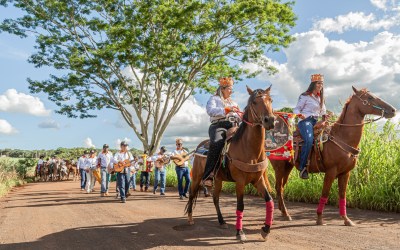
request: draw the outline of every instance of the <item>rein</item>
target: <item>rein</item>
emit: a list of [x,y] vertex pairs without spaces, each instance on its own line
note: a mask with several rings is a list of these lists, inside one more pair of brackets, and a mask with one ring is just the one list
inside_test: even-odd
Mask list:
[[347,124],[339,123],[335,121],[327,121],[331,124],[336,124],[340,126],[347,126],[349,127],[362,126],[366,124],[372,123],[381,119],[384,117],[384,113],[386,112],[383,108],[377,105],[373,105],[367,100],[363,100],[361,97],[368,92],[364,92],[363,94],[359,96],[355,94],[352,95],[356,97],[363,103],[361,104],[371,106],[374,108],[382,111],[381,116],[377,118],[373,119],[369,119],[364,122],[357,124]]
[[[249,105],[249,109],[251,114],[255,119],[255,121],[253,122],[251,122],[243,118],[243,115],[242,117],[242,121],[246,123],[248,125],[253,126],[251,127],[258,126],[263,126],[262,123],[262,119],[260,116],[259,117],[255,111],[253,106],[251,102]],[[258,95],[253,99],[260,98],[267,96],[267,94],[261,94],[255,93]],[[245,112],[235,111],[239,116],[242,115],[247,111],[247,106]]]

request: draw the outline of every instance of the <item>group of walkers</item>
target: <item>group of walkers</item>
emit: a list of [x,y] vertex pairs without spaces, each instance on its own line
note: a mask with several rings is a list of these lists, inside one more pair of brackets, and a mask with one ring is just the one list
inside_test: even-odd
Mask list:
[[[101,152],[97,156],[95,150],[85,151],[83,155],[78,159],[77,167],[81,177],[80,187],[83,192],[90,193],[95,192],[96,175],[98,180],[101,184],[100,197],[109,196],[111,176],[116,173],[116,186],[117,198],[119,197],[124,204],[126,202],[126,198],[130,196],[132,191],[137,191],[136,186],[136,175],[140,173],[140,191],[145,192],[149,191],[151,173],[154,172],[154,179],[153,194],[159,193],[164,197],[166,190],[167,165],[172,160],[174,161],[175,169],[178,181],[178,190],[180,199],[188,198],[188,191],[190,183],[190,171],[187,158],[188,153],[183,147],[183,142],[179,137],[176,141],[176,149],[169,154],[163,145],[157,153],[151,156],[147,155],[146,151],[140,155],[133,155],[128,149],[128,145],[124,140],[120,144],[120,150],[113,155],[109,150],[109,146],[105,143]],[[205,191],[205,195],[208,196],[208,191]]]

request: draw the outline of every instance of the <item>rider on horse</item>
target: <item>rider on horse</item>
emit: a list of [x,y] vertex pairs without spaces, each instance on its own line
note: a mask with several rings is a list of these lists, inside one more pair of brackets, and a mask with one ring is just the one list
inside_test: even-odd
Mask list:
[[300,157],[300,178],[304,179],[308,179],[308,172],[306,166],[309,154],[313,144],[314,136],[314,127],[318,120],[318,118],[322,117],[322,124],[326,121],[327,117],[325,103],[323,87],[324,77],[320,74],[312,74],[311,77],[311,82],[307,90],[299,96],[298,102],[293,112],[302,120],[298,122],[298,127],[303,140],[304,140],[304,144],[302,147]]
[[213,171],[218,164],[220,159],[220,155],[225,143],[226,135],[227,130],[238,125],[239,119],[238,113],[239,109],[237,103],[232,100],[231,96],[233,92],[233,79],[229,77],[224,77],[219,79],[219,86],[215,95],[211,96],[207,103],[206,109],[208,114],[210,117],[211,124],[209,128],[210,144],[204,174],[201,181],[206,185],[211,186],[211,182],[204,182],[207,180],[212,180],[213,176]]

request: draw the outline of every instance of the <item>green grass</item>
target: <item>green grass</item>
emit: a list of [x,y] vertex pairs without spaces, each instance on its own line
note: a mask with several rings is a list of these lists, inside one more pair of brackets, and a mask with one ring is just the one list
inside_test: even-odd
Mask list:
[[24,182],[22,178],[18,175],[17,171],[19,164],[19,159],[15,158],[11,158],[3,157],[4,158],[0,158],[0,197],[4,196],[6,194],[15,186],[22,185]]

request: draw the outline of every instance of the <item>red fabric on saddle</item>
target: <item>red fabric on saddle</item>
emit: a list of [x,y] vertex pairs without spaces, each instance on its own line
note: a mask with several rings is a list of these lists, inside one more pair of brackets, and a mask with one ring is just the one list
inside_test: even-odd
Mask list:
[[292,113],[278,112],[273,113],[277,116],[275,122],[275,126],[273,130],[267,131],[266,136],[265,149],[267,157],[271,160],[288,160],[292,159],[294,153],[293,148],[293,137],[294,119],[296,115]]

